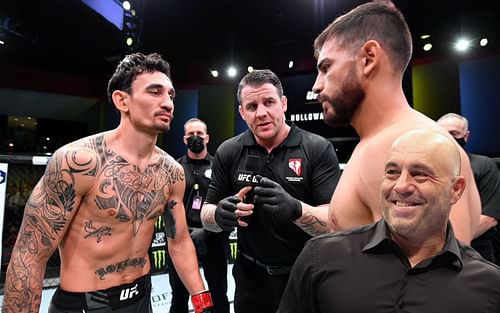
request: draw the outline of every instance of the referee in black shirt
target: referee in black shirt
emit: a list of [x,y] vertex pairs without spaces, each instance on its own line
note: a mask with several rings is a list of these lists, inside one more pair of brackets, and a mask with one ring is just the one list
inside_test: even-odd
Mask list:
[[249,127],[247,131],[224,142],[216,152],[211,183],[201,215],[205,229],[213,231],[229,230],[238,226],[238,253],[233,270],[236,287],[234,307],[236,313],[275,313],[288,279],[290,270],[306,241],[315,235],[328,232],[328,205],[340,175],[337,158],[332,144],[323,138],[286,123],[287,98],[283,94],[281,82],[271,70],[256,70],[244,76],[239,85],[237,94],[240,114]]

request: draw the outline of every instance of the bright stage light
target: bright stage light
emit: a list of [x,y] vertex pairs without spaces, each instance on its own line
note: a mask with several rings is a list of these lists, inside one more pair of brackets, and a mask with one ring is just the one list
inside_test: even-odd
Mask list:
[[458,39],[454,46],[457,51],[461,52],[465,52],[470,46],[470,42],[469,40],[465,38]]
[[237,72],[236,68],[232,66],[228,68],[227,71],[227,75],[232,78],[236,76]]

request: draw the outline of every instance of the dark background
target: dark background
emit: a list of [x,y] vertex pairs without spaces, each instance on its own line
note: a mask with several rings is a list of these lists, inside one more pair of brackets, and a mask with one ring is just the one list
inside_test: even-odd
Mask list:
[[[235,86],[250,64],[255,68],[270,68],[281,77],[289,100],[289,113],[321,112],[320,106],[304,99],[311,86],[316,73],[312,47],[313,40],[334,18],[365,1],[299,0],[209,1],[187,0],[130,0],[137,15],[125,18],[134,27],[121,31],[79,0],[20,0],[12,1],[2,0],[0,4],[0,39],[6,43],[0,47],[0,153],[34,153],[51,152],[62,144],[88,134],[113,128],[117,125],[118,118],[106,100],[106,83],[119,60],[131,51],[160,52],[171,64],[174,84],[179,94],[176,103],[176,114],[172,130],[160,138],[159,144],[176,158],[186,151],[181,139],[183,123],[190,117],[197,116],[207,121],[212,138],[209,148],[212,153],[222,141],[244,130],[246,126],[239,117],[235,95]],[[428,1],[400,0],[395,2],[405,15],[413,35],[414,51],[412,63],[405,77],[404,88],[409,101],[417,109],[433,118],[450,111],[466,114],[472,120],[470,149],[493,156],[500,156],[500,142],[489,135],[497,130],[490,121],[498,111],[500,95],[496,77],[499,67],[498,54],[500,46],[500,14],[495,1]],[[320,121],[296,123],[302,127],[327,137],[340,147],[345,162],[356,140],[356,134],[350,129],[330,129]],[[457,54],[451,47],[455,39],[462,34],[474,39],[474,47],[467,54]],[[238,75],[233,79],[226,77],[225,68],[232,64],[238,68]],[[124,44],[127,31],[133,35],[135,42],[130,48]],[[489,45],[481,48],[476,44],[481,37],[488,37]],[[422,45],[431,41],[434,48],[429,52],[422,51]],[[214,68],[219,69],[219,78],[213,78],[208,71]],[[17,142],[11,148],[8,143],[26,136],[30,137]],[[31,126],[19,119],[32,117]],[[431,34],[430,39],[422,40],[420,35]],[[294,68],[288,68],[289,60],[294,60]],[[474,82],[481,82],[477,88],[470,88]]]
[[[182,138],[184,121],[192,117],[199,117],[207,122],[211,140],[208,149],[213,153],[222,141],[245,130],[246,126],[237,113],[236,85],[248,66],[273,69],[280,77],[289,101],[288,119],[321,112],[320,105],[305,98],[314,81],[316,72],[312,46],[314,38],[336,17],[364,1],[342,0],[261,0],[245,1],[231,0],[130,0],[137,14],[125,18],[133,26],[121,31],[79,0],[0,0],[0,62],[0,161],[9,163],[3,243],[1,282],[22,214],[22,208],[34,185],[43,172],[43,165],[31,165],[31,155],[49,154],[62,145],[81,137],[117,127],[118,116],[106,99],[106,84],[118,62],[125,54],[135,51],[160,53],[171,63],[174,84],[178,95],[175,101],[175,115],[171,131],[160,136],[158,144],[176,158],[186,153]],[[412,62],[404,76],[403,87],[410,104],[435,120],[444,113],[453,112],[465,115],[470,121],[471,139],[466,148],[471,151],[500,158],[500,142],[497,125],[500,114],[500,85],[497,77],[500,70],[500,16],[497,1],[465,1],[396,0],[396,4],[405,15],[413,35],[414,52]],[[322,120],[298,120],[299,126],[328,138],[334,145],[341,163],[347,161],[358,139],[352,128],[333,129],[326,126]],[[452,46],[458,35],[467,35],[473,42],[472,50],[462,54],[453,51]],[[58,260],[56,255],[49,262],[47,276],[57,275]],[[224,68],[232,64],[239,70],[236,78],[227,78]],[[487,37],[490,43],[485,47],[478,47],[479,38]],[[129,47],[124,41],[130,33],[136,43]],[[433,49],[428,52],[422,50],[423,44],[432,41]],[[213,78],[208,70],[219,69],[219,78]],[[420,39],[423,34],[431,35],[430,39]],[[290,60],[294,61],[293,68],[287,67]]]

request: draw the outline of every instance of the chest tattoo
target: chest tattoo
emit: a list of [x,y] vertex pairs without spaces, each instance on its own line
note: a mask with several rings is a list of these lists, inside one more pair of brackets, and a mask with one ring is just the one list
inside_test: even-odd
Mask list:
[[88,220],[89,221],[85,221],[84,231],[88,233],[87,234],[84,238],[96,237],[97,239],[97,243],[101,242],[103,236],[111,236],[111,228],[106,226],[102,226],[98,228],[95,228],[92,221]]
[[174,163],[165,157],[160,157],[156,163],[150,164],[143,170],[128,162],[122,157],[107,147],[101,136],[96,138],[94,145],[96,151],[101,158],[98,163],[99,167],[95,172],[100,181],[98,193],[95,197],[95,204],[102,210],[117,209],[116,219],[121,222],[132,224],[134,236],[136,235],[144,221],[148,219],[153,220],[157,217],[154,210],[160,210],[166,204],[165,190],[170,185],[183,178]]
[[106,146],[103,134],[92,138],[84,143],[85,148],[93,150],[99,158],[95,161],[81,162],[73,161],[71,168],[73,172],[77,171],[86,175],[96,176],[98,180],[98,191],[94,198],[97,207],[102,210],[116,210],[115,218],[120,222],[132,224],[134,237],[137,233],[144,221],[156,219],[158,211],[166,204],[165,193],[169,186],[177,181],[185,179],[176,164],[165,156],[160,156],[157,162],[150,164],[143,170],[129,162],[121,156]]

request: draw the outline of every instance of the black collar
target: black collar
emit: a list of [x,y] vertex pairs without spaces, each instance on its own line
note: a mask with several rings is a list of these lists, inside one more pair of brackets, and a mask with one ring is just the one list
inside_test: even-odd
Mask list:
[[204,159],[194,159],[190,158],[188,154],[186,153],[184,156],[185,160],[191,163],[205,163],[210,162],[210,161],[212,157],[208,152]]
[[[463,265],[462,259],[460,253],[460,249],[459,244],[455,237],[451,224],[448,222],[446,234],[446,241],[442,251],[440,252],[431,259],[435,260],[440,259],[439,262],[443,262],[448,264],[455,268],[458,272],[462,269]],[[384,219],[377,222],[375,231],[372,237],[362,249],[363,252],[372,253],[387,253],[389,245],[397,245],[390,237],[390,231]]]

